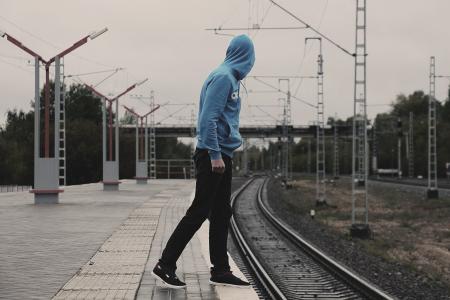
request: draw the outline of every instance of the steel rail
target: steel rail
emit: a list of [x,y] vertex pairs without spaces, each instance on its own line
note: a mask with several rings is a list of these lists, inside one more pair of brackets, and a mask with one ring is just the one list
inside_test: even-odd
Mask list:
[[[230,221],[232,234],[236,242],[237,246],[243,254],[243,257],[259,281],[263,286],[265,290],[270,296],[273,299],[280,299],[287,300],[287,298],[272,280],[265,269],[259,261],[247,243],[243,235],[238,226],[234,216],[232,216]],[[231,200],[231,205],[234,211],[234,205],[236,200],[245,189],[252,183],[255,178],[254,177],[250,179],[232,195]]]
[[266,218],[269,221],[288,239],[305,252],[315,261],[328,271],[333,274],[348,285],[369,299],[387,299],[391,300],[395,299],[364,279],[354,273],[350,270],[339,263],[300,236],[299,234],[290,228],[282,221],[271,213],[262,200],[262,192],[268,181],[267,178],[260,187],[258,191],[258,205],[263,214]]

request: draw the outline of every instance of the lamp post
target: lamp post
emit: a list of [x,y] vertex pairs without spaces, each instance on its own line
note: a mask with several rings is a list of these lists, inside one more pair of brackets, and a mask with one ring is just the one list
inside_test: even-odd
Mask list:
[[[147,117],[155,111],[160,108],[160,105],[157,105],[147,113],[143,115],[137,114],[133,109],[123,106],[126,110],[136,117],[136,174],[135,178],[137,184],[147,184],[148,176],[148,134]],[[145,128],[144,125],[144,119],[145,121]]]
[[[130,91],[146,82],[148,78],[138,83],[132,85],[118,95],[112,98],[108,98],[93,87],[85,84],[86,87],[103,100],[102,103],[103,136],[102,140],[103,148],[103,187],[105,191],[118,191],[120,182],[119,179],[119,127],[118,112],[119,98],[130,92]],[[115,120],[114,124],[115,130],[115,137],[113,138],[113,110],[112,106],[115,101]],[[107,139],[106,120],[106,110],[108,109],[108,138]],[[113,151],[113,139],[115,146]],[[108,139],[108,150],[106,144]],[[107,109],[107,102],[109,107]]]
[[[10,42],[35,58],[35,100],[34,149],[34,188],[30,192],[35,194],[35,204],[47,203],[54,204],[59,202],[59,193],[64,192],[59,187],[59,166],[60,132],[59,128],[61,87],[60,80],[60,61],[63,57],[91,40],[96,38],[107,31],[109,29],[105,28],[96,32],[90,34],[84,37],[65,50],[48,60],[46,60],[41,56],[24,45],[14,37],[5,32],[0,31],[0,37],[5,38]],[[55,62],[55,94],[54,107],[55,111],[54,130],[54,152],[53,157],[50,157],[50,76],[50,67]],[[40,97],[40,76],[39,69],[41,62],[45,69],[44,102],[44,154],[41,158],[41,131],[40,120],[41,116],[40,109],[41,104]]]

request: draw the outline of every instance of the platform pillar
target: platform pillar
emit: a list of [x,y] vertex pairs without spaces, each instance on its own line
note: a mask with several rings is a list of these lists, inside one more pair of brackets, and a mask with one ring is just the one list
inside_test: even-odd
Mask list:
[[[60,61],[59,57],[56,57],[55,62],[55,98],[54,143],[54,157],[49,157],[49,151],[46,151],[46,157],[41,157],[40,153],[41,147],[41,141],[40,136],[41,132],[40,121],[40,109],[41,105],[40,98],[40,93],[39,66],[40,62],[38,57],[35,57],[35,110],[34,139],[34,187],[30,192],[34,194],[34,204],[55,204],[59,203],[59,193],[63,192],[63,190],[59,189],[59,134],[60,88]],[[45,84],[49,84],[48,80]],[[49,97],[48,93],[45,97]],[[49,128],[44,129],[49,131]]]
[[114,140],[115,148],[115,153],[113,153],[113,136],[112,107],[112,103],[113,102],[109,101],[109,111],[108,115],[109,123],[108,129],[109,135],[108,141],[109,143],[109,147],[106,146],[107,141],[106,110],[106,99],[103,99],[102,111],[103,115],[103,137],[102,141],[103,145],[103,187],[104,191],[118,191],[120,182],[119,179],[119,150],[118,113],[118,99],[116,99],[116,108],[115,125],[114,123],[115,131],[115,136]]

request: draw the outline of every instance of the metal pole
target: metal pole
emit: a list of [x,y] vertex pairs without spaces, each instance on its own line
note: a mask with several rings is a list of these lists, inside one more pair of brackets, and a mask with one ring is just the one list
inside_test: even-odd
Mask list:
[[337,125],[336,121],[337,117],[336,115],[333,122],[334,126],[334,179],[338,179],[339,177],[339,153],[338,134]]
[[116,107],[115,126],[115,158],[119,180],[120,177],[119,174],[119,98],[117,98],[116,101]]
[[109,101],[109,161],[113,161],[112,141],[113,140],[112,131],[112,114],[113,116],[112,109],[112,102]]
[[308,147],[307,151],[308,149],[307,156],[307,166],[308,174],[311,174],[311,145],[311,139],[308,139]]
[[107,136],[106,129],[106,100],[103,98],[101,99],[102,103],[102,140],[103,156],[102,154],[103,160],[103,166],[105,165],[107,158],[107,151],[106,140]]
[[[61,96],[60,73],[60,58],[56,56],[55,61],[55,72],[54,87],[55,91],[54,92],[55,96],[54,103],[55,116],[54,135],[54,157],[58,162],[59,165],[59,153],[60,131],[59,133],[60,125],[59,123],[60,119],[60,108]],[[59,184],[59,174],[58,176],[58,186]],[[58,168],[58,173],[59,171],[59,166]]]
[[400,179],[402,176],[402,157],[401,153],[402,151],[402,128],[401,119],[399,118],[397,122],[398,132],[398,164],[397,162],[398,170],[398,178]]
[[59,129],[60,138],[59,147],[60,145],[59,154],[60,152],[59,174],[60,184],[65,186],[67,182],[66,179],[67,170],[66,167],[66,123],[65,106],[66,90],[64,70],[64,59],[62,58],[61,66],[62,88],[62,95],[60,103],[61,110],[60,113],[60,131]]
[[434,198],[438,198],[439,194],[437,182],[437,156],[436,141],[437,137],[436,130],[436,100],[435,96],[436,84],[436,67],[435,58],[433,55],[430,60],[430,89],[429,98],[428,121],[428,187],[427,196],[429,199]]
[[39,65],[40,63],[39,57],[35,56],[35,97],[34,118],[35,116],[34,125],[34,172],[35,176],[34,177],[36,181],[37,166],[37,162],[40,157],[40,140],[41,142],[40,135],[40,79]]
[[136,145],[135,149],[136,157],[136,170],[138,167],[138,163],[140,158],[139,155],[140,155],[139,150],[139,120],[137,116],[135,116],[136,122],[136,139],[135,143]]
[[289,157],[290,159],[290,151],[289,146],[290,142],[289,127],[291,123],[291,100],[290,83],[290,79],[279,79],[279,91],[283,90],[281,87],[281,83],[286,80],[287,90],[286,97],[284,103],[283,115],[282,138],[282,160],[281,164],[283,180],[287,181],[291,178],[289,170],[290,162]]
[[145,139],[145,132],[144,123],[144,119],[145,118],[141,117],[141,126],[140,130],[141,134],[140,141],[140,160],[144,160],[145,161],[144,147]]
[[367,131],[367,31],[367,19],[366,0],[356,0],[356,21],[355,44],[355,52],[354,57],[355,61],[354,84],[354,104],[352,148],[352,225],[350,231],[352,236],[366,238],[370,236],[370,230],[368,220],[368,184],[367,180],[368,174],[368,154]]
[[372,155],[373,159],[372,164],[373,174],[377,174],[378,172],[378,142],[376,130],[377,130],[376,121],[375,119],[372,129]]
[[[155,121],[154,114],[152,114],[148,117],[150,117],[150,150],[149,148],[150,154],[149,163],[150,169],[150,173],[149,175],[150,179],[156,179],[156,140],[155,125]],[[154,98],[154,92],[152,89],[150,96],[150,105],[152,109],[155,107]]]
[[316,143],[316,205],[326,205],[326,175],[325,152],[325,145],[324,128],[325,124],[324,115],[324,78],[323,63],[322,40],[319,36],[314,38],[305,38],[305,44],[310,40],[317,40],[319,43],[319,53],[317,62],[318,66],[317,77],[317,106]]
[[410,111],[409,118],[409,125],[408,146],[408,159],[409,167],[408,174],[410,178],[414,178],[414,113]]
[[[145,129],[144,133],[145,137],[145,146],[144,157],[146,164],[147,167],[148,165],[148,119],[149,118],[145,117]],[[148,173],[147,171],[147,175],[148,177]]]
[[49,65],[45,65],[46,79],[46,81],[44,91],[44,144],[44,157],[49,158],[49,129],[50,117],[49,113],[50,101],[50,84]]

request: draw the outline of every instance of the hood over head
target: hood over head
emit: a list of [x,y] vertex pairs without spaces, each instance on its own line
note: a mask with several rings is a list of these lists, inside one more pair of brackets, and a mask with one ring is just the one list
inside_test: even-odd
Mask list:
[[232,39],[229,45],[226,53],[226,57],[224,63],[231,67],[237,74],[237,79],[241,80],[246,77],[251,70],[254,64],[255,60],[255,56],[254,47],[252,42],[250,38],[246,35],[239,35]]

